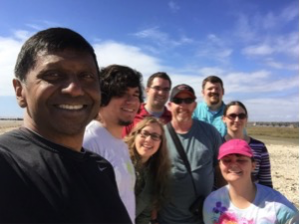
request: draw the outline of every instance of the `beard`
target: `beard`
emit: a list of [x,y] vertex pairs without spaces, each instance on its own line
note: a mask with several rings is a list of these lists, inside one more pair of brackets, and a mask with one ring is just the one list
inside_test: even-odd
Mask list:
[[118,123],[120,126],[127,126],[133,123],[133,120],[131,121],[119,120]]
[[211,105],[215,105],[219,103],[221,99],[220,98],[219,94],[211,94],[209,100]]

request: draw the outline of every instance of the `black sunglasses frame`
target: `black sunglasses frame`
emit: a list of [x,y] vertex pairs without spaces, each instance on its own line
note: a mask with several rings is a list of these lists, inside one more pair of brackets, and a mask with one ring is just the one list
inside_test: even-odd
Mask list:
[[196,101],[194,100],[196,99],[190,98],[173,98],[171,102],[172,102],[179,105],[180,104],[185,103],[186,104],[190,104]]
[[231,120],[235,120],[237,116],[240,120],[243,120],[247,118],[247,114],[243,113],[238,114],[234,113],[232,113],[225,116],[227,117]]

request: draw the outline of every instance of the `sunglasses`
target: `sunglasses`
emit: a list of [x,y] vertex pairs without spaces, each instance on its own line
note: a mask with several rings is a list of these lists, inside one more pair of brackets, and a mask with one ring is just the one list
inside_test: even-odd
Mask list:
[[190,98],[173,98],[172,101],[173,103],[178,104],[183,104],[181,103],[189,104],[193,103],[195,100],[196,99]]
[[151,139],[155,141],[160,141],[162,137],[161,135],[155,133],[151,133],[147,131],[143,130],[138,132],[140,133],[138,134],[140,134],[142,138],[147,138],[149,135]]
[[231,120],[235,120],[237,116],[240,120],[246,119],[244,118],[247,118],[247,115],[244,113],[237,114],[233,113],[225,116],[227,117]]

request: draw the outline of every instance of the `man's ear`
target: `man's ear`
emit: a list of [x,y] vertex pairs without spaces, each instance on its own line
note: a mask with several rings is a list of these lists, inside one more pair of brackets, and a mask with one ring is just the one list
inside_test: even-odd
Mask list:
[[20,80],[17,79],[13,79],[13,85],[15,90],[16,98],[20,107],[23,108],[27,107],[26,96],[24,88]]

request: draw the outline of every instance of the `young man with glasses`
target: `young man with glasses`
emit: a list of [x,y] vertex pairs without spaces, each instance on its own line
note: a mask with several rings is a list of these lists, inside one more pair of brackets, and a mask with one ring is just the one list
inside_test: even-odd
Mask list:
[[150,76],[148,80],[146,89],[147,99],[146,103],[141,104],[139,111],[136,115],[134,119],[133,123],[123,128],[123,134],[122,132],[123,137],[129,134],[133,127],[140,121],[145,117],[152,116],[157,118],[164,124],[168,123],[171,119],[171,114],[165,105],[168,99],[171,86],[171,80],[169,76],[164,72],[157,72]]
[[193,118],[203,121],[207,122],[207,123],[211,124],[218,130],[222,137],[227,133],[226,125],[222,122],[222,117],[225,106],[226,106],[223,101],[224,91],[223,82],[219,77],[215,76],[209,76],[203,80],[202,85],[202,94],[204,101],[198,104],[193,114]]
[[[170,199],[162,208],[159,212],[158,219],[159,223],[204,223],[201,219],[190,211],[191,206],[199,196],[207,196],[212,190],[214,185],[218,185],[221,175],[215,175],[216,172],[218,149],[221,144],[221,137],[217,130],[210,124],[198,120],[192,119],[192,115],[197,103],[195,101],[196,97],[193,89],[189,85],[182,84],[173,88],[170,98],[169,107],[172,114],[172,119],[170,123],[183,148],[185,154],[190,165],[192,175],[188,172],[184,162],[177,150],[178,145],[176,145],[168,129],[167,125],[165,125],[166,139],[172,165],[170,183]],[[196,185],[194,190],[193,182]]]

